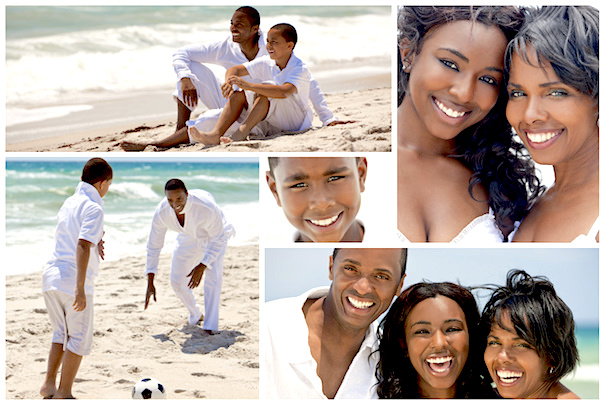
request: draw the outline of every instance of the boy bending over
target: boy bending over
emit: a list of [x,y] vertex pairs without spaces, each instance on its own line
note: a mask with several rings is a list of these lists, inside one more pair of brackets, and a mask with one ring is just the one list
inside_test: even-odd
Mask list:
[[[65,201],[58,214],[58,222],[55,235],[55,246],[52,258],[46,265],[43,271],[43,295],[53,330],[52,342],[48,360],[46,378],[39,392],[44,398],[67,399],[73,398],[71,390],[83,356],[89,354],[91,350],[93,331],[93,299],[94,279],[98,273],[99,259],[104,259],[103,242],[103,198],[106,194],[112,181],[112,169],[106,161],[100,158],[93,158],[86,163],[83,169],[81,180],[74,194]],[[62,363],[60,385],[56,388],[56,377]]]
[[[225,75],[226,79],[222,87],[223,95],[229,99],[213,130],[209,132],[201,132],[194,126],[189,128],[191,139],[206,145],[213,145],[245,140],[251,131],[257,126],[259,134],[268,135],[283,131],[304,131],[312,126],[312,112],[308,104],[310,76],[310,72],[302,61],[292,53],[297,41],[297,32],[291,24],[281,23],[272,27],[267,34],[267,50],[269,55],[228,69]],[[241,116],[246,109],[247,115],[237,130],[229,136],[224,136],[229,127]],[[254,83],[244,80],[240,76],[249,76],[260,83]],[[235,86],[245,91],[235,90]]]

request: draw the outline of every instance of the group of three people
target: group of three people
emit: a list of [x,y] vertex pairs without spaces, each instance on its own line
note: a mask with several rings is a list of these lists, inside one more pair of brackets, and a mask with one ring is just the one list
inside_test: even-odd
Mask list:
[[262,309],[263,317],[261,398],[331,399],[392,398],[578,398],[559,380],[574,369],[578,360],[572,312],[558,296],[552,284],[543,277],[533,277],[521,270],[510,270],[505,286],[487,286],[492,294],[480,315],[472,292],[462,286],[447,282],[414,284],[401,292],[406,273],[407,249],[334,249],[329,262],[330,287],[312,289],[297,297],[269,301]]
[[[599,239],[598,152],[599,135],[598,112],[599,78],[599,12],[594,7],[468,7],[401,7],[398,15],[399,98],[398,117],[398,228],[404,240],[415,242],[454,242],[477,243],[511,241],[570,242],[574,240],[594,243]],[[554,166],[555,184],[545,191],[536,174],[533,162]]]

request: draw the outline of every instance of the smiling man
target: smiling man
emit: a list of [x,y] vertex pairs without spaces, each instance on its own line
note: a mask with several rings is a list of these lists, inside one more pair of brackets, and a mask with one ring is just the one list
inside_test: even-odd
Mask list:
[[263,307],[264,333],[262,340],[264,357],[262,367],[264,374],[262,396],[266,398],[318,399],[323,398],[350,399],[377,398],[375,372],[378,359],[376,351],[378,345],[376,320],[388,309],[395,295],[400,293],[405,275],[407,249],[335,249],[329,263],[329,277],[332,282],[331,286],[313,289],[297,297],[278,300],[268,303]]
[[[220,292],[222,281],[223,262],[228,239],[234,235],[234,228],[227,220],[210,193],[203,190],[195,190],[187,191],[185,184],[180,179],[170,179],[165,186],[165,197],[159,204],[155,212],[147,246],[147,261],[145,273],[149,276],[144,309],[147,309],[151,295],[156,301],[156,290],[154,284],[154,278],[158,268],[159,256],[164,243],[165,235],[168,229],[178,232],[172,258],[170,279],[173,290],[189,311],[189,325],[197,325],[203,317],[203,329],[210,334],[218,330]],[[205,317],[195,299],[192,289],[199,285],[204,274],[206,275],[204,283],[204,295]]]

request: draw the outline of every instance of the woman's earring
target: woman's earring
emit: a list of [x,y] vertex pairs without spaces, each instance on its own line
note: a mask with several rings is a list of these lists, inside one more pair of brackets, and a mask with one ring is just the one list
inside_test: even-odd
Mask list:
[[554,368],[552,367],[551,366],[548,370],[548,373],[551,374],[554,372]]

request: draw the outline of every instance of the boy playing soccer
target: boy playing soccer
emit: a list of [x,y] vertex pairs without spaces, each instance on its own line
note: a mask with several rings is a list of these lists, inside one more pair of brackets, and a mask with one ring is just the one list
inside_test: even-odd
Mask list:
[[[52,258],[46,265],[43,271],[43,295],[53,330],[52,342],[48,360],[46,378],[39,392],[44,398],[67,399],[73,398],[71,390],[83,356],[90,354],[93,332],[93,299],[94,279],[98,273],[99,259],[104,259],[103,242],[103,198],[106,194],[112,181],[112,169],[106,161],[100,158],[93,158],[86,163],[82,172],[81,180],[74,194],[65,201],[58,214],[58,222],[55,235],[55,246]],[[60,385],[56,388],[56,377],[62,363]]]
[[[289,24],[283,23],[272,26],[267,35],[267,50],[269,55],[228,69],[225,75],[226,79],[222,87],[223,94],[228,100],[213,130],[209,132],[202,132],[193,126],[189,128],[191,138],[196,141],[208,145],[245,140],[256,125],[262,134],[267,135],[283,131],[303,131],[312,126],[312,112],[308,104],[309,93],[310,73],[303,62],[292,53],[297,41],[297,31]],[[238,119],[244,110],[248,110],[247,115],[237,130],[229,137],[224,136],[229,127]],[[243,80],[240,76],[249,76],[260,83],[254,83]],[[245,91],[235,90],[235,86]]]
[[298,242],[361,242],[365,234],[365,228],[356,218],[361,202],[361,194],[364,190],[367,171],[367,158],[358,157],[269,157],[269,170],[266,174],[268,185],[278,205],[283,208],[286,218],[297,230],[294,239]]

